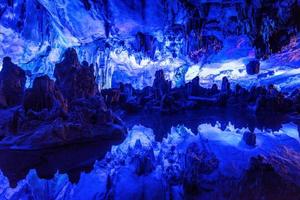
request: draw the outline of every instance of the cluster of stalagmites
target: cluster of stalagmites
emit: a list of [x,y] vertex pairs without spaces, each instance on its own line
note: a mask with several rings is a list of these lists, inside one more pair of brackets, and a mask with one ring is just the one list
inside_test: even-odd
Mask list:
[[[113,114],[106,106],[100,93],[97,88],[94,75],[93,66],[89,66],[87,62],[80,64],[75,49],[69,49],[65,52],[63,62],[56,64],[54,75],[57,81],[52,80],[46,75],[35,78],[32,88],[25,89],[25,84],[26,78],[24,70],[12,63],[9,57],[4,58],[3,63],[3,68],[0,74],[0,107],[5,108],[14,107],[6,110],[13,110],[11,119],[6,123],[0,125],[2,136],[8,136],[1,141],[9,145],[10,144],[17,143],[43,146],[88,140],[94,137],[101,137],[105,139],[122,139],[126,131],[120,119]],[[23,138],[23,141],[14,141],[14,136],[23,134],[30,135],[27,140]]]
[[[227,77],[223,77],[220,90],[215,83],[211,88],[204,88],[199,85],[199,77],[194,78],[191,82],[187,83],[183,86],[176,88],[171,88],[171,82],[165,79],[163,71],[161,70],[156,72],[154,81],[152,87],[147,87],[142,90],[136,90],[129,84],[122,84],[121,82],[119,88],[104,90],[103,94],[108,105],[115,106],[115,105],[120,106],[129,112],[137,111],[141,109],[153,110],[157,110],[163,113],[175,113],[183,110],[199,108],[209,106],[227,107],[231,108],[248,110],[250,111],[254,109],[257,115],[265,115],[279,113],[299,112],[300,98],[300,91],[296,90],[289,95],[286,95],[276,89],[275,85],[253,87],[249,90],[246,89],[237,84],[233,90],[232,87]],[[251,63],[256,67],[258,63]]]

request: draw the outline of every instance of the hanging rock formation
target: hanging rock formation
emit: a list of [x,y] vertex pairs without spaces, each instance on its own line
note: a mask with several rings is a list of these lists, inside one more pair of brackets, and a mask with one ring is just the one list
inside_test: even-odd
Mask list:
[[251,75],[258,74],[260,70],[260,65],[259,61],[255,60],[251,61],[246,65],[246,70],[249,75]]

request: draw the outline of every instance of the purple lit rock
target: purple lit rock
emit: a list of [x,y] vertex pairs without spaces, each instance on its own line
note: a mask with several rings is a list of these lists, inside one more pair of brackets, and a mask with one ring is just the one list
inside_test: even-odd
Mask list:
[[157,70],[155,74],[155,78],[153,84],[153,88],[155,96],[155,98],[159,99],[163,97],[163,95],[164,95],[170,91],[171,87],[171,82],[170,82],[165,79],[163,70]]
[[221,91],[222,93],[226,93],[226,94],[230,93],[231,89],[230,87],[230,83],[227,77],[223,77],[222,80]]
[[54,81],[50,79],[47,75],[46,75],[39,77],[35,78],[34,82],[33,83],[33,87],[27,90],[25,96],[23,105],[24,105],[25,112],[26,111],[30,109],[34,111],[40,111],[44,109],[46,109],[50,110],[56,105],[60,107],[64,110],[67,111],[67,106],[65,101],[61,93],[55,86]]
[[3,67],[0,73],[0,107],[14,106],[17,105],[21,104],[23,98],[26,80],[25,71],[12,62],[10,57],[6,57],[4,58],[3,59]]
[[246,68],[247,74],[251,75],[258,74],[260,70],[260,62],[257,60],[252,60],[254,61],[250,61],[246,66]]
[[87,62],[79,63],[78,57],[75,49],[69,48],[65,52],[63,61],[55,65],[54,75],[56,79],[55,85],[60,89],[64,96],[68,101],[72,101],[73,99],[80,98],[86,98],[94,96],[97,92],[97,87],[95,79],[93,65],[89,66]]

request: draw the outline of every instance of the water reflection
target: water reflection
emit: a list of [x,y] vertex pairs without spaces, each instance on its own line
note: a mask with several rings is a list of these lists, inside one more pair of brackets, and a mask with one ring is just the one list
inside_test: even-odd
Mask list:
[[128,128],[132,128],[134,125],[139,124],[143,125],[143,126],[152,128],[156,135],[156,139],[159,141],[169,133],[172,126],[183,125],[188,128],[190,128],[193,132],[197,132],[197,128],[199,124],[207,123],[213,126],[217,123],[221,124],[221,130],[225,130],[229,122],[236,128],[240,129],[243,128],[249,128],[250,131],[252,131],[256,128],[262,130],[278,131],[282,128],[282,124],[293,122],[299,126],[300,120],[295,117],[286,115],[279,115],[273,114],[266,116],[257,116],[252,113],[246,112],[242,112],[239,110],[233,110],[218,108],[205,108],[207,109],[193,111],[183,112],[179,114],[173,115],[162,115],[159,113],[148,113],[144,112],[137,115],[127,115],[123,117],[126,123]]
[[[28,151],[4,150],[0,150],[0,168],[2,172],[9,180],[11,186],[15,187],[20,180],[23,180],[31,169],[35,169],[39,177],[45,179],[51,179],[58,170],[61,173],[65,173],[69,176],[69,180],[73,183],[78,182],[81,172],[90,172],[93,168],[95,161],[103,159],[106,154],[116,142],[96,140],[95,142],[84,144],[74,144],[62,147],[42,150]],[[128,115],[122,116],[129,130],[135,125],[139,124],[152,129],[156,137],[156,140],[161,141],[170,131],[172,126],[183,125],[196,133],[199,125],[205,123],[215,126],[218,122],[221,130],[225,130],[230,122],[236,129],[247,128],[253,130],[256,128],[263,130],[279,131],[283,127],[282,124],[292,122],[298,125],[298,130],[294,127],[290,128],[299,133],[299,119],[288,116],[278,115],[265,116],[257,117],[250,114],[225,110],[219,109],[208,109],[188,112],[173,115],[161,115],[158,113],[141,113],[137,115]]]
[[45,179],[51,179],[55,174],[58,170],[61,173],[65,173],[69,176],[69,180],[74,183],[79,181],[80,176],[81,172],[87,172],[91,171],[96,160],[101,160],[108,151],[110,151],[112,145],[116,145],[118,142],[104,141],[97,140],[97,141],[92,142],[84,144],[74,144],[62,147],[42,150],[27,151],[7,150],[0,150],[0,168],[2,172],[9,180],[11,186],[15,187],[20,180],[24,179],[30,170],[31,169],[35,169],[39,177]]

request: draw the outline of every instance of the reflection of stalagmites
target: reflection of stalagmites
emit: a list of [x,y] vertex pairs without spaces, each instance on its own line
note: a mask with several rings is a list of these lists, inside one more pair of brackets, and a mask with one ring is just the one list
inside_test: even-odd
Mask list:
[[202,190],[210,190],[213,188],[205,188],[207,187],[203,180],[202,176],[207,175],[212,173],[218,168],[219,164],[219,162],[215,155],[211,152],[210,152],[204,147],[201,148],[197,143],[191,143],[188,147],[186,152],[185,163],[184,178],[184,182],[183,184],[186,194],[197,194],[201,193]]
[[46,109],[50,110],[56,105],[60,107],[64,110],[67,111],[67,106],[63,97],[61,93],[56,89],[54,85],[54,81],[50,79],[47,75],[43,75],[45,76],[38,77],[34,80],[32,88],[27,90],[25,95],[24,102],[24,107],[27,112],[30,108],[34,111],[40,111],[44,109]]
[[264,199],[300,199],[299,187],[293,183],[285,179],[278,174],[272,165],[266,162],[266,158],[260,156],[252,157],[250,161],[250,168],[246,171],[238,185],[237,189],[238,193],[237,199],[260,199],[264,196]]
[[132,159],[131,161],[134,167],[136,175],[146,175],[150,173],[154,170],[155,166],[155,158],[154,153],[152,148],[143,148],[143,147],[140,140],[138,139],[135,144],[133,151]]
[[56,84],[63,94],[65,98],[66,98],[70,101],[77,98],[85,98],[94,96],[97,92],[97,87],[95,79],[93,65],[89,65],[85,61],[80,65],[77,54],[75,49],[71,48],[66,50],[64,55],[64,59],[61,63],[57,63],[54,71],[54,75],[56,79]]
[[256,144],[256,137],[255,133],[247,131],[245,133],[244,131],[243,138],[244,142],[248,145],[251,146],[255,146]]
[[250,61],[246,66],[246,70],[249,75],[251,75],[258,74],[260,70],[260,62],[257,60],[252,60],[254,61]]
[[3,60],[3,67],[0,73],[0,107],[14,106],[22,103],[23,98],[26,80],[25,71],[13,63],[11,62],[11,58],[6,56]]
[[7,104],[6,99],[1,88],[1,83],[0,85],[0,108],[3,107],[7,107]]

